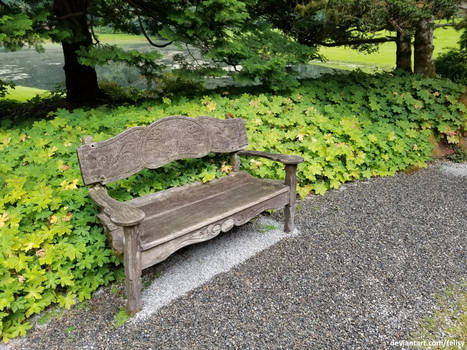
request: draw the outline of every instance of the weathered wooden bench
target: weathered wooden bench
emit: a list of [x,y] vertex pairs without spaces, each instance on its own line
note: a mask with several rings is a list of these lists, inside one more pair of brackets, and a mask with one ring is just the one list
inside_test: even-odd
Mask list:
[[[88,192],[101,211],[98,216],[104,227],[114,251],[123,255],[126,278],[127,311],[133,314],[143,308],[140,296],[142,270],[160,262],[182,247],[210,239],[237,226],[242,225],[265,210],[285,207],[285,232],[294,231],[294,221],[296,190],[296,174],[297,164],[303,161],[302,157],[244,150],[248,144],[244,121],[240,119],[229,119],[223,120],[205,116],[194,118],[171,116],[159,120],[146,127],[133,127],[107,140],[95,143],[90,135],[83,137],[83,144],[77,151],[83,180],[86,185],[93,185]],[[173,188],[123,202],[119,202],[108,195],[104,185],[130,176],[145,168],[155,169],[173,161],[186,158],[200,158],[211,153],[232,153],[232,171],[229,175],[204,184],[198,183]],[[239,156],[251,156],[264,157],[285,164],[285,182],[257,178],[239,170],[240,166]]]

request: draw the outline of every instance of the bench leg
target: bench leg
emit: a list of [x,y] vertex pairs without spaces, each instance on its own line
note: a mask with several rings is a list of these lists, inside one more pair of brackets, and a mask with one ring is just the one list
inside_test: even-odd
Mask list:
[[286,205],[284,209],[284,216],[285,220],[284,229],[285,232],[291,232],[295,230],[294,217],[295,219],[296,197],[296,190],[297,180],[296,175],[297,165],[293,164],[285,166],[286,175],[285,182],[286,185],[290,186],[290,193],[289,204]]
[[124,245],[124,264],[126,281],[127,311],[131,316],[142,309],[141,293],[141,275],[142,271],[141,264],[141,255],[138,243],[138,226],[131,226],[129,227],[124,227],[125,242]]

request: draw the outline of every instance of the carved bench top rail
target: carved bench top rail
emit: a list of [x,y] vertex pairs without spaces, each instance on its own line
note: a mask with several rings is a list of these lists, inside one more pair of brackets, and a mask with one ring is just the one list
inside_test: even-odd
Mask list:
[[158,120],[146,127],[139,126],[128,129],[116,136],[102,142],[83,144],[77,151],[84,184],[100,183],[105,184],[131,176],[144,168],[154,169],[176,160],[187,158],[199,158],[205,156],[211,152],[220,153],[226,153],[238,151],[247,147],[248,143],[245,127],[245,122],[240,118],[223,120],[206,116],[191,118],[180,116],[171,116]]

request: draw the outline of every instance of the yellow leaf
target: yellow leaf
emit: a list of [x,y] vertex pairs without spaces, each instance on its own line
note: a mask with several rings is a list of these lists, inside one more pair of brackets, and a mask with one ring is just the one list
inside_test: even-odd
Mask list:
[[64,220],[66,222],[70,221],[70,220],[73,215],[71,212],[69,212],[65,215]]
[[262,162],[258,161],[254,160],[256,159],[251,159],[250,162],[253,169],[258,168],[262,165]]
[[61,185],[64,190],[75,189],[76,189],[79,181],[78,179],[75,179],[71,182],[69,182],[65,180],[61,182]]
[[206,106],[208,111],[211,112],[215,110],[216,110],[217,105],[216,104],[214,101],[210,101]]
[[325,140],[326,144],[331,144],[333,141],[333,137],[332,135],[328,133],[329,134],[324,135],[323,137]]
[[54,224],[57,223],[58,219],[55,215],[51,215],[53,216],[49,216],[48,221],[50,224]]
[[223,162],[220,170],[222,171],[220,172],[226,173],[230,173],[232,170],[232,166],[230,165],[228,165],[224,162]]
[[36,251],[35,255],[39,257],[42,257],[46,255],[46,251],[44,249],[40,249]]
[[55,146],[51,147],[48,151],[48,156],[49,158],[53,157],[53,156],[57,150],[58,149]]
[[0,217],[0,227],[3,227],[8,220],[9,219],[9,215],[8,212],[4,212]]
[[371,135],[368,135],[368,140],[373,143],[375,143],[377,141],[377,137],[373,134],[369,134]]

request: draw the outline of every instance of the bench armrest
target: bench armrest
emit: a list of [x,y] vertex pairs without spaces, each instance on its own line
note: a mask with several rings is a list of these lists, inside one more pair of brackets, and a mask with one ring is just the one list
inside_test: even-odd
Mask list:
[[302,157],[294,155],[278,154],[267,152],[248,150],[242,150],[244,151],[239,151],[237,154],[241,156],[254,156],[261,157],[269,159],[280,162],[287,165],[298,164],[303,162],[304,160]]
[[133,226],[138,224],[143,221],[145,217],[145,213],[141,210],[125,203],[120,202],[109,196],[106,189],[100,185],[96,185],[89,190],[89,195],[99,207],[103,209],[104,213],[108,215],[110,219],[115,225],[120,226]]

